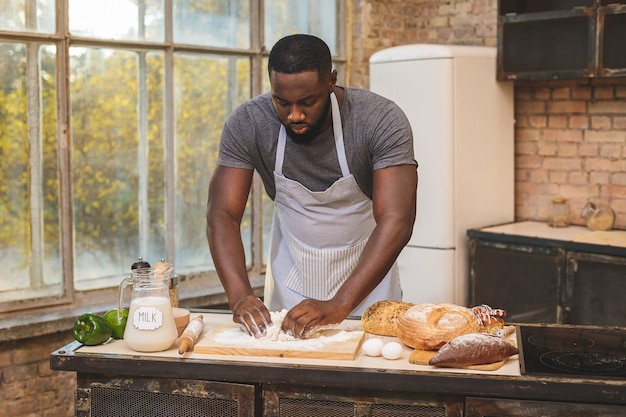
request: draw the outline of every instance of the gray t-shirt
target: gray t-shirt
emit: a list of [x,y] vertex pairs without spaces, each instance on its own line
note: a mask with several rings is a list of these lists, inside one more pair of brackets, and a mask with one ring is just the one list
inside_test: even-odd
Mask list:
[[[345,148],[349,169],[361,189],[368,197],[372,198],[373,170],[407,164],[417,166],[414,156],[412,132],[407,118],[400,108],[393,102],[369,91],[351,88],[344,88],[345,93],[341,109]],[[270,94],[266,93],[247,101],[237,108],[227,120],[222,133],[217,164],[223,166],[257,170],[263,181],[267,193],[272,200],[276,197],[273,174],[276,157],[277,141],[281,125],[273,107]],[[332,126],[308,144],[296,144],[287,137],[283,169],[283,175],[302,184],[311,191],[324,191],[341,177]]]

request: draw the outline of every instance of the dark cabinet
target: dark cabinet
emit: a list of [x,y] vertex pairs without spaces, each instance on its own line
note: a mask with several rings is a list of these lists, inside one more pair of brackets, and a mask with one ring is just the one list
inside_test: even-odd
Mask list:
[[626,55],[623,51],[626,47],[626,1],[595,0],[498,0],[498,67],[497,76],[499,80],[524,79],[545,79],[626,76]]
[[601,325],[626,327],[626,258],[574,251],[567,254],[567,260],[566,277],[564,287],[563,312],[563,322],[587,325],[603,324]]
[[77,379],[76,402],[76,417],[83,417],[203,417],[207,416],[224,417],[318,417],[322,416],[345,417],[463,417],[464,398],[460,396],[437,394],[417,394],[412,392],[356,390],[349,387],[337,389],[278,383],[247,384],[189,379],[151,378],[86,374],[79,374]]
[[621,406],[610,406],[594,404],[561,403],[555,402],[520,400],[477,398],[471,398],[466,398],[464,417],[535,417],[539,416],[560,417],[614,417],[626,415],[626,410]]
[[[535,222],[523,222],[516,224],[467,231],[469,238],[470,292],[469,305],[487,304],[492,307],[506,309],[508,321],[522,323],[555,323],[612,326],[626,326],[626,247],[576,242],[577,236],[593,233],[582,227],[571,227],[564,231]],[[614,231],[617,236],[624,236],[624,245],[626,245],[626,232]]]
[[619,4],[611,4],[611,7],[604,7],[599,9],[598,14],[599,24],[602,29],[598,41],[599,56],[598,57],[598,72],[600,76],[626,75],[626,43],[626,4],[617,3]]
[[453,396],[380,391],[381,392],[357,391],[346,389],[333,390],[310,387],[304,389],[300,386],[277,384],[265,384],[263,392],[264,410],[264,417],[315,417],[322,416],[345,417],[360,417],[364,416],[373,417],[463,417],[463,398]]
[[75,416],[80,417],[164,417],[181,416],[194,417],[209,416],[232,417],[255,417],[255,385],[186,379],[164,379],[156,381],[152,378],[132,377],[113,377],[91,374],[79,374],[77,380]]
[[469,244],[470,262],[470,306],[486,304],[494,308],[501,308],[507,311],[506,321],[525,323],[552,323],[561,322],[560,292],[565,263],[565,251],[561,249],[531,245],[507,243],[470,238]]

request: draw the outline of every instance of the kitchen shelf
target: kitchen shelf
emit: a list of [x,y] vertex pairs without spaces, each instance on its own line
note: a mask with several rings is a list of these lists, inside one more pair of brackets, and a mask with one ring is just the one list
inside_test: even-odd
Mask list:
[[531,0],[527,1],[511,0],[498,0],[498,38],[497,79],[502,80],[529,79],[533,80],[572,78],[626,76],[626,56],[623,52],[626,48],[626,1],[590,0],[580,1],[558,0]]

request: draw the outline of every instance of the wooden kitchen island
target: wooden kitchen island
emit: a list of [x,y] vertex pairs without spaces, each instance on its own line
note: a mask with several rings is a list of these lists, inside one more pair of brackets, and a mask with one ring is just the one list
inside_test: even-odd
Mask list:
[[[509,359],[499,370],[491,371],[449,370],[410,364],[408,358],[411,350],[406,347],[401,358],[393,361],[365,356],[362,352],[353,360],[344,360],[224,355],[189,352],[181,356],[175,349],[157,353],[141,353],[130,351],[123,341],[114,341],[101,346],[87,347],[75,341],[51,353],[52,370],[77,372],[76,417],[148,416],[153,417],[215,416],[220,417],[276,416],[287,417],[325,416],[394,417],[410,416],[425,417],[509,417],[516,416],[603,417],[626,416],[626,379],[535,377],[521,375],[517,355]],[[205,330],[231,321],[230,313],[204,312]]]

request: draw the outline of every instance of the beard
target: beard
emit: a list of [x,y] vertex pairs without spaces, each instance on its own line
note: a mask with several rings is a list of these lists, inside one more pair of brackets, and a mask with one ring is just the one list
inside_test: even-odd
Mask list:
[[322,113],[320,117],[317,122],[313,125],[305,132],[301,134],[296,133],[292,130],[291,126],[296,124],[291,124],[285,125],[287,135],[291,138],[293,142],[300,144],[307,144],[313,141],[321,132],[323,126],[331,107],[331,101],[329,96]]

